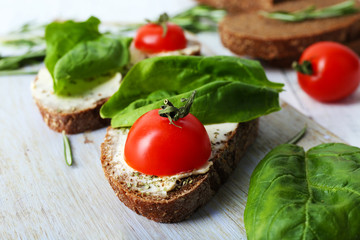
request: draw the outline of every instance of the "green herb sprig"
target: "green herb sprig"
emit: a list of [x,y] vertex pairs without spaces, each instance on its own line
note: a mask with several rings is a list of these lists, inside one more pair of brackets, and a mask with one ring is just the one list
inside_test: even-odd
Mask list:
[[176,15],[170,19],[170,21],[180,26],[184,29],[193,33],[217,31],[217,25],[220,20],[226,15],[226,10],[216,9],[206,6],[200,5],[189,9],[181,13]]
[[278,20],[289,22],[299,22],[311,19],[316,19],[336,17],[343,16],[359,12],[360,9],[355,6],[355,0],[349,0],[344,2],[330,6],[318,9],[314,6],[310,6],[302,10],[296,11],[295,12],[279,11],[270,12],[260,11],[259,13],[265,17]]
[[11,70],[18,69],[26,65],[37,63],[44,60],[45,56],[45,50],[39,50],[37,51],[31,51],[24,54],[23,55],[6,57],[0,58],[0,72],[6,70]]
[[294,136],[289,140],[285,143],[291,144],[295,144],[300,140],[302,139],[305,134],[307,130],[307,126],[305,123],[305,126]]
[[71,166],[73,163],[72,152],[70,143],[68,137],[66,135],[64,130],[63,129],[62,133],[64,149],[64,153],[65,161],[68,166]]
[[0,71],[0,76],[5,76],[22,75],[34,75],[38,73],[38,70],[34,71],[35,70],[29,70],[15,69],[17,70],[4,71]]
[[[226,10],[217,9],[207,6],[199,5],[194,7],[193,7],[184,11],[174,16],[168,16],[168,21],[176,24],[186,30],[194,33],[207,32],[212,32],[217,31],[217,25],[220,20],[226,15]],[[131,24],[115,24],[118,28],[117,32],[121,33],[135,30],[144,24],[142,23],[133,23]],[[145,20],[148,22],[157,22],[155,21]]]

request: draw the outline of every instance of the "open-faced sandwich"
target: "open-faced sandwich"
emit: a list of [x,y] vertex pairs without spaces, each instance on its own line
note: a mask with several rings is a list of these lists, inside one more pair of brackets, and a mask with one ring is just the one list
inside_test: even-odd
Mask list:
[[130,59],[129,46],[131,42],[131,38],[117,38],[108,36],[100,33],[98,29],[100,22],[97,18],[92,17],[84,22],[77,22],[71,21],[50,23],[46,28],[45,37],[47,46],[45,62],[46,68],[41,69],[31,87],[33,97],[47,125],[52,129],[59,132],[64,131],[71,134],[92,130],[108,125],[109,122],[99,117],[99,110],[109,97],[113,95],[120,86],[121,74],[122,69],[128,64]]
[[[134,66],[125,77],[118,91],[103,106],[100,112],[103,117],[112,119],[101,148],[101,161],[104,173],[119,199],[132,210],[152,220],[160,222],[178,222],[188,217],[198,208],[207,202],[227,179],[248,147],[254,140],[257,133],[258,124],[257,117],[279,110],[278,95],[283,85],[268,81],[262,68],[258,62],[231,57],[222,57],[167,56],[143,60]],[[164,99],[167,99],[162,110],[158,109],[164,104]],[[197,90],[194,98],[193,90]],[[174,106],[185,106],[178,108]]]

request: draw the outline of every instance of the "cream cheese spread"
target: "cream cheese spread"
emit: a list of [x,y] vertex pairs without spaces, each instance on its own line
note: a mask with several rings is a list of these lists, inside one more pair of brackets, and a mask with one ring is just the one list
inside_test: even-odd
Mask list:
[[39,72],[36,80],[32,82],[31,89],[33,97],[43,105],[44,107],[59,113],[70,113],[96,107],[98,101],[111,96],[119,89],[121,78],[121,74],[117,73],[111,77],[106,81],[81,95],[71,96],[58,96],[53,93],[53,80],[49,72],[46,68],[42,68]]
[[222,124],[206,125],[205,127],[210,139],[212,147],[212,151],[210,159],[200,168],[192,171],[169,176],[164,176],[160,177],[143,174],[130,167],[126,162],[124,158],[124,148],[129,129],[125,128],[109,130],[108,135],[109,134],[114,143],[113,148],[114,149],[113,158],[111,164],[113,166],[112,171],[113,178],[120,178],[125,179],[128,188],[130,188],[144,194],[155,196],[165,197],[169,191],[175,188],[180,180],[187,177],[207,173],[212,165],[211,159],[222,149],[224,148],[229,136],[237,127],[237,123],[224,123]]

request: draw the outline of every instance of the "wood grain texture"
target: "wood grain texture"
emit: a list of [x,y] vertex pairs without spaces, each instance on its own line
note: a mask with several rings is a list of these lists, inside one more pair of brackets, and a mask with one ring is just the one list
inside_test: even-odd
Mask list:
[[246,235],[243,222],[243,214],[246,202],[249,180],[251,173],[259,161],[273,147],[286,141],[307,123],[309,127],[308,135],[299,143],[306,148],[325,142],[342,141],[328,131],[284,103],[282,111],[261,118],[259,136],[226,183],[209,203],[200,209],[188,220],[175,224],[163,224],[152,222],[128,209],[118,200],[103,174],[100,163],[100,145],[105,134],[105,129],[70,136],[75,163],[71,168],[65,164],[61,134],[52,131],[44,123],[31,97],[29,89],[30,82],[33,78],[28,76],[1,78],[0,99],[2,103],[0,110],[0,130],[2,138],[0,149],[0,239],[32,239],[36,238],[51,239],[126,239],[175,239],[245,239]]
[[[211,201],[188,220],[177,224],[161,224],[152,222],[132,212],[119,201],[105,178],[101,168],[99,147],[105,134],[105,129],[71,136],[75,165],[69,168],[64,161],[61,135],[50,130],[43,121],[31,97],[29,88],[34,76],[0,77],[0,132],[1,136],[0,153],[0,239],[175,239],[245,239],[245,232],[243,222],[243,213],[246,202],[249,178],[258,161],[274,146],[285,141],[303,127],[304,121],[309,123],[309,132],[300,143],[307,148],[322,142],[342,141],[303,115],[308,115],[353,145],[360,147],[360,89],[350,97],[338,103],[323,104],[309,98],[298,86],[295,71],[265,67],[269,80],[285,83],[285,90],[279,96],[300,111],[302,115],[285,105],[282,112],[272,114],[261,119],[259,136],[228,181]],[[57,17],[66,18],[85,19],[92,14],[105,21],[118,21],[139,22],[145,18],[154,19],[165,10],[171,15],[196,4],[190,0],[169,0],[100,1],[91,5],[86,1],[46,1],[41,0],[31,1],[22,0],[15,4],[7,4],[0,15],[5,24],[0,25],[0,33],[6,33],[37,16],[40,23],[46,23]],[[198,38],[216,55],[234,55],[222,46],[217,33],[201,33]],[[108,9],[103,6],[113,6]]]

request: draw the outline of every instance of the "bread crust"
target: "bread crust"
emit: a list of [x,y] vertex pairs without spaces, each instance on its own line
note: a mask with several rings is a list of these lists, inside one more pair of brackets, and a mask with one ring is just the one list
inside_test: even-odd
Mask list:
[[[61,132],[64,130],[66,134],[74,134],[81,133],[86,131],[95,130],[110,125],[110,119],[102,119],[99,114],[101,106],[110,98],[104,98],[97,101],[91,108],[73,111],[74,112],[59,112],[55,109],[52,109],[44,106],[43,103],[33,96],[33,98],[42,116],[44,121],[48,126],[51,129],[57,132]],[[36,77],[34,81],[37,81],[38,77]]]
[[197,209],[209,201],[219,188],[227,179],[238,163],[248,147],[252,144],[256,137],[258,128],[258,119],[243,123],[239,123],[235,131],[232,132],[223,150],[218,153],[213,159],[213,164],[210,169],[206,174],[191,176],[191,183],[187,184],[179,189],[176,188],[168,193],[167,197],[151,196],[143,195],[128,188],[125,182],[118,178],[114,178],[111,161],[114,156],[113,140],[109,133],[110,126],[101,147],[101,164],[106,177],[119,199],[128,207],[137,213],[147,218],[157,222],[170,223],[182,221],[190,216]]
[[49,128],[57,132],[61,132],[64,130],[66,134],[75,134],[98,129],[104,127],[109,126],[110,122],[110,119],[102,119],[99,112],[101,107],[108,99],[109,98],[103,99],[96,102],[96,106],[92,108],[87,109],[70,113],[59,113],[53,110],[45,107],[36,99],[35,100],[36,105],[39,109],[43,119]]
[[[265,60],[270,62],[287,63],[298,59],[302,52],[310,45],[319,41],[333,41],[345,44],[360,39],[360,13],[336,18],[320,19],[301,22],[290,23],[277,20],[267,19],[254,12],[227,16],[223,20],[219,25],[219,30],[222,43],[233,52],[239,55],[244,55]],[[287,3],[279,4],[272,10],[292,10],[301,9],[310,4],[309,1],[298,1],[291,4]],[[326,5],[331,5],[342,1],[338,0],[327,1]],[[324,1],[314,1],[322,6]],[[355,51],[359,49],[354,48]]]

